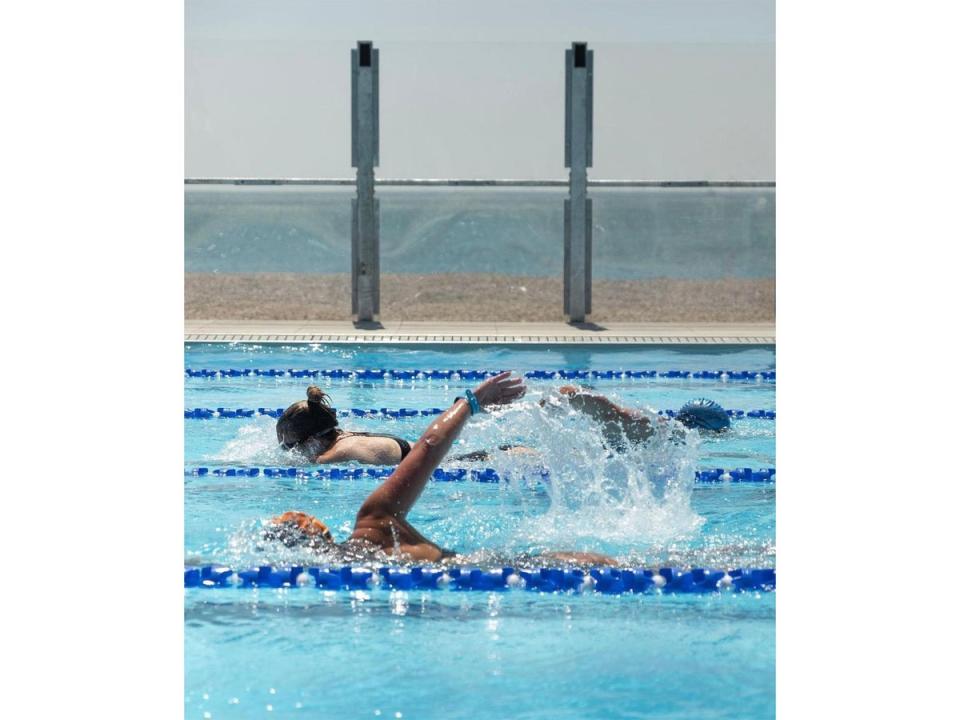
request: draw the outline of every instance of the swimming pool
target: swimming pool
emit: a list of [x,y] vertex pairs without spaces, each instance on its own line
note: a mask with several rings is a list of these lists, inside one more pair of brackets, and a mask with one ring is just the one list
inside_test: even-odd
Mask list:
[[[462,552],[489,551],[488,567],[501,567],[519,555],[560,548],[604,552],[636,567],[775,568],[775,480],[730,482],[775,468],[775,352],[769,347],[593,348],[553,347],[187,345],[185,388],[185,565],[226,565],[235,569],[319,563],[286,548],[268,546],[258,536],[263,520],[284,510],[301,509],[324,518],[339,539],[348,534],[358,505],[379,480],[365,474],[355,479],[348,464],[317,477],[318,467],[297,464],[277,449],[271,412],[303,397],[306,384],[317,383],[330,393],[347,429],[386,431],[415,441],[430,419],[429,413],[480,382],[470,372],[511,368],[527,374],[530,391],[525,403],[472,419],[452,452],[494,450],[483,463],[446,461],[440,466],[461,481],[431,482],[409,518],[429,539]],[[775,593],[619,594],[416,590],[222,587],[185,590],[186,717],[312,716],[338,717],[772,717],[774,705]],[[566,381],[588,385],[626,405],[667,410],[702,396],[743,412],[726,435],[652,444],[641,452],[605,457],[589,421],[535,402]],[[524,443],[537,453],[517,457],[495,450],[502,443]],[[544,378],[536,371],[587,371],[583,378]],[[705,471],[698,483],[696,471],[724,470],[722,483]],[[397,370],[386,378],[360,369]],[[482,482],[484,472],[494,472],[498,482]]]

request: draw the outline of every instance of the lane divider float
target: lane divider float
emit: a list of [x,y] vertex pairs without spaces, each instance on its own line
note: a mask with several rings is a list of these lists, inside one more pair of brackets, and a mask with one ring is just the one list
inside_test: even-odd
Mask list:
[[[318,378],[360,380],[402,380],[425,379],[460,380],[481,380],[504,371],[458,369],[454,370],[412,369],[348,369],[240,368],[185,368],[185,376],[191,378],[208,378],[212,379],[250,377]],[[688,379],[729,381],[776,382],[776,371],[720,370],[533,370],[522,373],[525,378],[535,380],[664,379]]]
[[[184,468],[184,475],[195,477],[247,477],[251,478],[356,480],[385,478],[394,472],[395,467],[327,467],[311,470],[295,467],[217,467],[199,466]],[[775,483],[775,467],[757,468],[744,467],[731,469],[711,468],[695,471],[695,482],[702,483]],[[430,478],[438,482],[470,482],[491,483],[510,482],[512,475],[489,468],[478,469],[456,468],[450,469],[436,468]],[[549,481],[550,474],[545,471],[539,473],[535,471],[522,476],[519,480]]]
[[[249,408],[201,408],[184,408],[184,419],[225,419],[263,417],[279,418],[283,413],[285,408],[271,408],[259,407],[255,409]],[[411,417],[441,415],[447,408],[434,407],[432,408],[350,408],[337,410],[338,417],[376,418],[397,419]],[[755,418],[772,420],[776,419],[776,411],[759,409],[751,410],[729,409],[724,412],[733,419]],[[675,417],[678,411],[671,409],[658,411],[661,416]]]
[[685,572],[674,568],[643,569],[593,568],[586,570],[543,567],[536,571],[518,570],[508,567],[492,571],[471,568],[413,567],[305,567],[275,568],[268,566],[239,571],[219,566],[184,568],[184,588],[316,588],[330,591],[386,589],[399,591],[418,590],[482,591],[526,590],[544,593],[575,592],[594,592],[606,594],[642,593],[699,593],[773,591],[776,587],[776,568],[719,570],[696,568]]

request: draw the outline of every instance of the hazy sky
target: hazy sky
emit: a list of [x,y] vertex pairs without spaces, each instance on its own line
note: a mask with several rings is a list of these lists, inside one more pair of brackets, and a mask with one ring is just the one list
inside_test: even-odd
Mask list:
[[586,41],[594,51],[594,178],[685,179],[775,179],[775,4],[773,0],[493,0],[458,2],[451,0],[185,0],[186,176],[350,177],[350,50],[358,40],[372,40],[380,50],[380,177],[563,177],[564,50],[573,41]]

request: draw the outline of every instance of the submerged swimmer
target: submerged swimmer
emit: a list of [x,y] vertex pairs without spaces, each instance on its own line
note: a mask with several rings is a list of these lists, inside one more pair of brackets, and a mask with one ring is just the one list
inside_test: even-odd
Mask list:
[[[368,496],[359,509],[352,533],[346,541],[337,545],[328,527],[315,517],[302,512],[290,511],[273,518],[265,532],[265,538],[277,540],[290,547],[304,546],[320,551],[337,548],[345,555],[358,556],[380,553],[411,561],[434,562],[456,557],[456,553],[444,549],[426,538],[410,524],[406,517],[416,502],[432,474],[446,454],[468,419],[483,408],[509,403],[523,396],[526,389],[521,378],[516,378],[505,372],[486,380],[464,398],[458,398],[451,407],[431,423],[421,437],[405,455],[394,472]],[[594,553],[562,552],[548,555],[554,560],[587,564],[614,564],[611,558]]]
[[406,439],[385,433],[351,432],[339,427],[336,410],[330,406],[329,396],[316,386],[309,386],[307,390],[307,400],[291,404],[278,420],[276,426],[277,440],[283,448],[301,453],[313,462],[321,464],[350,461],[376,465],[394,465],[402,461],[411,451],[411,445]]

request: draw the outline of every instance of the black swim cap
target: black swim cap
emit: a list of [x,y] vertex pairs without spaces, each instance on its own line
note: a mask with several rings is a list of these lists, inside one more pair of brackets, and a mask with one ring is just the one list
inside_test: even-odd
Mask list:
[[687,427],[715,431],[719,431],[729,428],[730,420],[725,410],[717,403],[711,400],[701,398],[684,404],[675,418]]

